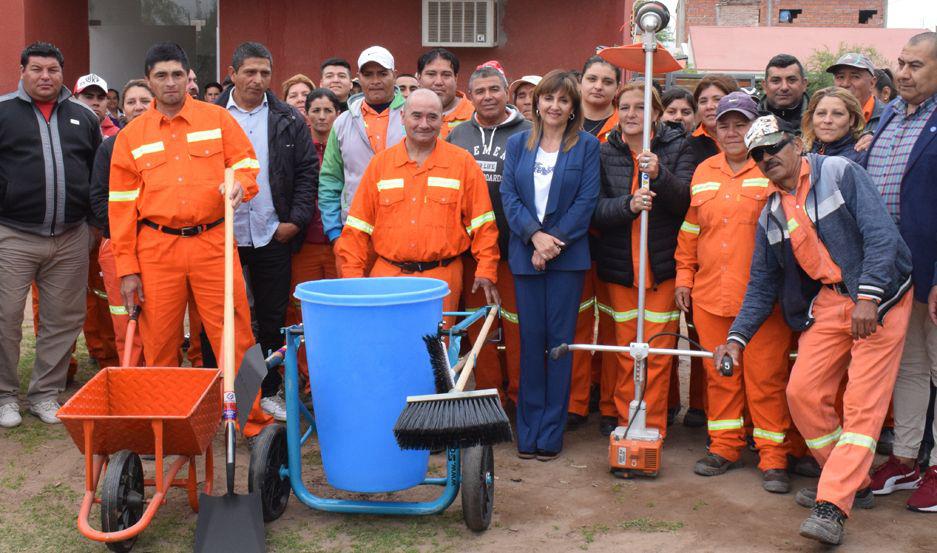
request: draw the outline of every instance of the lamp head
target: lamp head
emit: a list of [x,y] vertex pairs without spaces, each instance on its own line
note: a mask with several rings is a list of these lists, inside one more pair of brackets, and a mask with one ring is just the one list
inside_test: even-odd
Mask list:
[[663,29],[668,25],[670,17],[669,10],[663,3],[656,1],[648,1],[639,7],[635,16],[635,21],[642,32],[648,32],[655,33]]

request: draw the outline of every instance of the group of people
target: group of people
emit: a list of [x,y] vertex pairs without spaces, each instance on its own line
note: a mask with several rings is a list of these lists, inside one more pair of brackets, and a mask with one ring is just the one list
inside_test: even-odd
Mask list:
[[[37,309],[37,357],[27,395],[30,413],[54,424],[76,338],[83,326],[92,355],[102,367],[113,363],[129,338],[139,364],[171,367],[181,362],[185,313],[201,365],[211,366],[222,336],[223,201],[234,203],[237,248],[235,368],[255,339],[267,353],[283,345],[279,328],[302,320],[292,292],[298,283],[316,279],[407,275],[442,279],[450,285],[445,310],[469,310],[499,304],[502,351],[487,343],[477,363],[476,388],[498,388],[503,404],[516,406],[516,452],[521,459],[554,460],[562,453],[564,432],[580,428],[597,409],[603,436],[628,423],[635,365],[629,355],[579,353],[554,360],[546,352],[562,343],[630,344],[636,340],[639,298],[643,294],[645,331],[657,347],[674,348],[682,320],[702,348],[732,357],[740,370],[723,377],[710,359],[693,364],[687,426],[707,426],[709,447],[693,471],[711,478],[739,466],[744,447],[754,447],[767,492],[790,492],[790,470],[819,477],[818,487],[798,491],[796,502],[812,509],[800,533],[827,543],[839,543],[852,507],[870,508],[873,496],[911,489],[909,508],[937,513],[937,452],[922,456],[937,370],[937,187],[937,33],[922,33],[902,46],[892,78],[859,52],[845,55],[829,68],[836,84],[808,96],[804,68],[796,58],[781,53],[767,63],[762,97],[753,96],[728,75],[704,75],[692,92],[679,86],[647,92],[642,81],[624,82],[621,69],[594,55],[581,68],[511,79],[494,59],[471,70],[465,93],[456,90],[462,68],[455,53],[436,47],[418,58],[415,74],[400,74],[391,51],[376,45],[361,51],[354,80],[350,62],[333,57],[322,63],[319,88],[308,75],[293,75],[273,91],[274,58],[263,44],[248,41],[235,49],[225,82],[198,87],[184,51],[174,43],[156,43],[144,59],[144,77],[116,91],[98,75],[83,75],[71,92],[62,83],[63,55],[54,45],[34,42],[22,52],[19,90],[0,98],[0,298],[0,427],[20,425],[17,371],[24,303],[32,285]],[[665,435],[680,408],[676,362],[667,356],[647,360],[647,424]],[[286,415],[279,371],[271,370],[264,380],[244,433],[249,436]],[[893,433],[893,454],[879,467],[871,467],[882,430]],[[649,216],[643,292],[639,294],[641,213]],[[235,186],[226,198],[221,187],[226,167],[235,170]],[[140,332],[126,337],[127,321],[139,311]]]

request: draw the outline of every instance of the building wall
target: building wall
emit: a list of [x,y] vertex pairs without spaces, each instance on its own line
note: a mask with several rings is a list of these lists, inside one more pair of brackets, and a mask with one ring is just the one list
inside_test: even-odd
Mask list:
[[[303,72],[318,82],[320,61],[332,56],[344,57],[350,62],[355,73],[357,56],[366,47],[377,44],[387,47],[395,57],[398,73],[415,73],[417,59],[426,49],[421,44],[421,1],[378,2],[363,0],[346,0],[342,2],[314,2],[310,0],[270,0],[264,3],[265,9],[259,11],[254,0],[220,0],[220,64],[224,71],[237,44],[249,40],[260,41],[270,48],[274,59],[274,82],[278,83],[296,73]],[[622,44],[621,28],[627,12],[630,21],[632,0],[587,0],[575,3],[575,10],[567,0],[505,0],[499,46],[494,48],[452,48],[461,61],[460,87],[464,88],[471,71],[484,61],[495,59],[500,61],[511,79],[527,74],[542,74],[553,68],[580,68],[586,58],[593,54],[596,45]]]
[[[684,0],[686,26],[701,25],[737,26],[742,25],[769,25],[769,3],[770,7],[770,24],[775,25],[805,26],[812,27],[857,27],[862,26],[885,27],[886,0],[688,0]],[[783,9],[799,9],[803,11],[790,23],[778,23],[779,12]],[[858,21],[859,10],[877,10],[876,14],[864,25],[860,25]]]

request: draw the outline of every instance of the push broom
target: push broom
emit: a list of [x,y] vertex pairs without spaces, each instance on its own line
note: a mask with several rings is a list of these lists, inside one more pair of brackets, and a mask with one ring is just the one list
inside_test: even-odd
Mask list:
[[449,392],[444,389],[451,386],[452,378],[447,359],[438,338],[426,339],[437,389],[436,394],[407,397],[407,404],[395,424],[394,433],[400,449],[421,450],[435,450],[465,448],[512,441],[512,433],[509,420],[501,404],[497,389],[464,391],[475,366],[477,358],[498,310],[498,306],[489,306],[489,310],[479,334],[465,361],[457,383]]

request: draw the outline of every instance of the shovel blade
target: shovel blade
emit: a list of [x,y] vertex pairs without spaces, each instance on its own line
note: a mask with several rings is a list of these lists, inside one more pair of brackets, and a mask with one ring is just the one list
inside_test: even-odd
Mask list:
[[256,553],[265,553],[265,537],[260,493],[252,493],[247,495],[228,494],[220,496],[210,496],[200,493],[194,552],[199,553],[231,552]]
[[252,407],[268,371],[260,344],[255,344],[246,351],[235,379],[235,391],[237,400],[238,418],[239,427],[243,433]]

